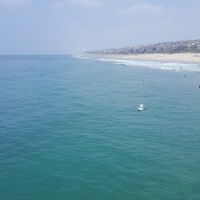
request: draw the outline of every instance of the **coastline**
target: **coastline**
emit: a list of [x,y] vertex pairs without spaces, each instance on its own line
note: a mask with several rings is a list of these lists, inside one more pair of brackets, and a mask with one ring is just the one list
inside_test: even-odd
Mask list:
[[87,54],[84,56],[98,58],[113,59],[117,59],[132,60],[136,60],[157,61],[174,62],[189,63],[193,63],[200,64],[200,53],[183,53],[167,54],[156,53],[152,54]]

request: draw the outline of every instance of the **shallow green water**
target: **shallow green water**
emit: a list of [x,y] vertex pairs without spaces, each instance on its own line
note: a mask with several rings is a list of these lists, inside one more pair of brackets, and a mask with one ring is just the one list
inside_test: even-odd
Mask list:
[[[103,61],[92,59],[83,59],[67,56],[0,56],[0,147],[0,199],[88,199],[116,199],[200,199],[200,122],[200,89],[196,86],[200,85],[200,72],[190,70],[190,65],[186,66],[186,71],[165,70],[142,67],[137,63],[133,65],[120,64],[113,61]],[[144,103],[147,110],[140,112],[136,111],[139,103]],[[141,84],[144,78],[146,84]]]

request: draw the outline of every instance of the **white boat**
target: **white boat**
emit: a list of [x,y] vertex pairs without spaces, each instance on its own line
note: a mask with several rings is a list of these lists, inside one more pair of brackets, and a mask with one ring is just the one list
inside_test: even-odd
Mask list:
[[138,109],[138,111],[140,111],[144,110],[144,104],[139,104]]

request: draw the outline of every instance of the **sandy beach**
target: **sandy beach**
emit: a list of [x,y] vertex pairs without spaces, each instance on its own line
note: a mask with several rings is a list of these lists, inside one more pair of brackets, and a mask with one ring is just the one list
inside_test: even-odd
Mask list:
[[120,59],[137,60],[146,60],[163,61],[183,62],[192,63],[199,63],[200,65],[200,53],[176,53],[174,54],[131,54],[133,55],[127,54],[128,55],[120,54],[87,54],[87,56],[95,57],[108,58]]

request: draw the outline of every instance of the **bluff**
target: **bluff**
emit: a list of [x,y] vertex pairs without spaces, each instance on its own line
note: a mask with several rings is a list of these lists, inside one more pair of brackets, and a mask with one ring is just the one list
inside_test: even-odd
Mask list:
[[167,42],[152,44],[137,46],[132,47],[116,48],[109,49],[105,50],[93,51],[88,51],[85,53],[90,54],[137,54],[156,53],[178,53],[191,52],[200,53],[200,39],[198,40],[190,40],[171,42]]

